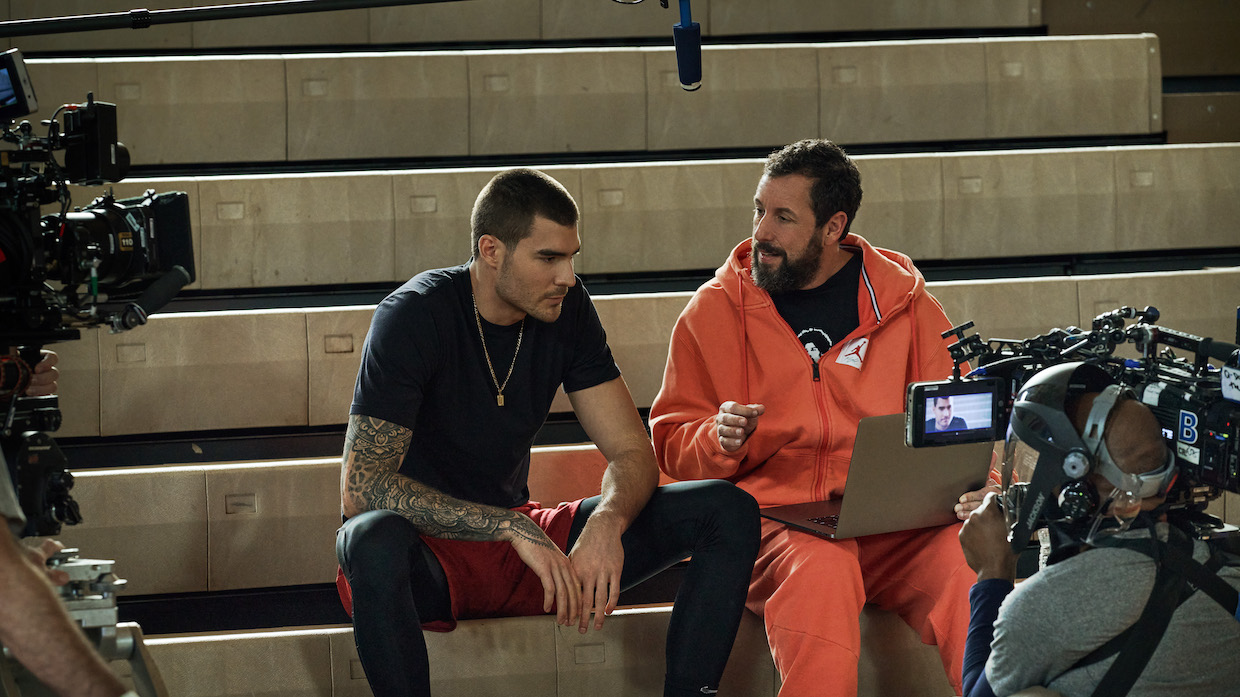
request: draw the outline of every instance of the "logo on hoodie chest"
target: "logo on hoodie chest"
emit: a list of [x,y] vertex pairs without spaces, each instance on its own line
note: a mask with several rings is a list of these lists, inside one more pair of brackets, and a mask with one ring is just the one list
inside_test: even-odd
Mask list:
[[835,363],[851,366],[861,371],[862,366],[868,347],[869,340],[865,336],[848,341],[841,345],[840,352]]

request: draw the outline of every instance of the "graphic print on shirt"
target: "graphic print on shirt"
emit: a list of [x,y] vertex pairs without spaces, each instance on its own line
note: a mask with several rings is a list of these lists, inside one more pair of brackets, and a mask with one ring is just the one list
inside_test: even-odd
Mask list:
[[836,359],[837,363],[851,366],[861,371],[862,366],[868,346],[868,338],[861,337],[852,340],[848,342],[841,347],[840,355]]
[[797,337],[802,343],[809,355],[816,364],[819,361],[820,357],[828,351],[833,344],[831,337],[822,329],[814,328],[811,328],[800,331]]

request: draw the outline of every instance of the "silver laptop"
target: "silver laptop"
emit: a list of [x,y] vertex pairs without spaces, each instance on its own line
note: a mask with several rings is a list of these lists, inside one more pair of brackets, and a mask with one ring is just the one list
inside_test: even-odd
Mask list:
[[904,438],[905,418],[902,413],[860,419],[842,499],[779,506],[762,509],[761,516],[829,538],[842,539],[949,524],[956,521],[954,507],[962,493],[979,489],[986,484],[993,444],[988,442],[914,448],[906,446]]

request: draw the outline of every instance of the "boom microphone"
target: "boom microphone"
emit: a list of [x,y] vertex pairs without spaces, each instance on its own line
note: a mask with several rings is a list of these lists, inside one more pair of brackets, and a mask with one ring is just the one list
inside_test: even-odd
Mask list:
[[[699,24],[691,20],[690,0],[679,0],[681,22],[673,26],[673,36],[680,86],[686,91],[694,91],[700,88],[702,75],[701,60],[701,29]],[[638,4],[643,0],[613,0],[621,4]],[[659,0],[662,8],[668,8],[668,0]]]
[[690,0],[680,0],[681,22],[673,26],[673,35],[680,86],[686,91],[694,91],[700,88],[702,75],[701,58],[701,31],[700,24],[691,20]]

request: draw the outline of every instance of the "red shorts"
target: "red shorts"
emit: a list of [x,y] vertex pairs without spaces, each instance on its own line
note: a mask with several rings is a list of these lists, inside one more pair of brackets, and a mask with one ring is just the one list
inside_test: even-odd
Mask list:
[[[542,615],[544,595],[540,579],[520,558],[509,542],[447,540],[422,536],[423,540],[436,556],[443,568],[450,592],[453,620],[423,623],[423,629],[434,631],[450,631],[455,628],[457,619]],[[568,537],[573,519],[580,504],[580,500],[561,504],[553,509],[546,509],[534,501],[512,510],[528,515],[562,551],[566,551]],[[351,591],[342,571],[338,571],[337,586],[345,610],[352,614]]]

